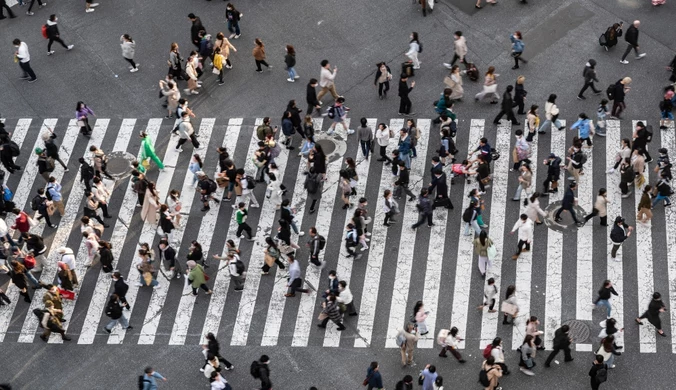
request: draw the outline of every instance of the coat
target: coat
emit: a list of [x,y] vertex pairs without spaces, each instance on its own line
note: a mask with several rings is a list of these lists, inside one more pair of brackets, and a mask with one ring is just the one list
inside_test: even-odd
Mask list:
[[196,264],[194,268],[189,271],[188,280],[193,288],[199,288],[201,285],[206,283],[205,273],[201,265]]
[[262,61],[266,59],[265,50],[265,46],[263,45],[256,45],[252,52],[254,59],[258,61]]
[[339,322],[341,318],[341,314],[338,306],[336,302],[334,301],[328,301],[326,302],[326,306],[322,311],[322,313],[328,315],[329,319],[330,319],[335,322]]
[[639,31],[635,26],[631,25],[627,30],[625,34],[625,41],[630,44],[634,46],[638,46]]
[[506,112],[511,112],[513,108],[513,102],[512,95],[510,92],[506,91],[503,94],[503,98],[501,104],[501,108],[503,112],[508,113]]
[[157,198],[154,195],[149,189],[146,189],[145,194],[143,206],[141,212],[141,218],[148,223],[153,225],[157,224],[157,211],[159,210],[159,206]]
[[455,54],[459,57],[460,61],[464,61],[463,60],[466,55],[468,51],[467,45],[466,44],[466,40],[464,36],[460,36],[457,40],[454,40],[454,48]]
[[464,96],[464,90],[462,82],[462,78],[460,74],[456,73],[452,73],[451,75],[445,77],[444,82],[452,91],[450,98],[452,100],[459,99]]
[[135,49],[135,42],[125,40],[124,37],[120,37],[120,45],[122,50],[122,54],[124,58],[130,59],[134,59]]

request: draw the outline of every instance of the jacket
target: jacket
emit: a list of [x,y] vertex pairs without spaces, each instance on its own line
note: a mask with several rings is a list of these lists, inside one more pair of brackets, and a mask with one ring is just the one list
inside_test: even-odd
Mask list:
[[205,274],[203,269],[201,265],[197,264],[189,273],[188,278],[193,288],[199,288],[201,285],[206,283]]
[[194,130],[189,118],[184,118],[179,125],[179,135],[181,139],[189,139],[191,135],[192,135],[194,134]]
[[266,57],[265,52],[265,46],[263,45],[256,45],[252,52],[254,59],[260,61],[265,60]]
[[567,333],[565,332],[560,328],[555,331],[555,334],[553,342],[554,348],[564,348],[568,347],[571,343],[570,339]]
[[578,129],[579,131],[579,137],[583,139],[589,138],[590,134],[590,122],[592,122],[588,119],[578,119],[571,127],[571,129]]
[[428,188],[428,193],[432,194],[436,188],[436,198],[447,198],[449,193],[448,188],[446,174],[442,172],[442,173],[438,178],[434,176],[431,184]]
[[416,335],[408,332],[406,330],[400,329],[398,335],[404,335],[405,341],[400,348],[408,350],[414,350],[415,344],[419,339],[419,336]]
[[310,83],[308,83],[306,89],[306,100],[309,106],[315,106],[319,105],[319,100],[318,102],[316,90]]
[[191,31],[191,38],[192,42],[196,44],[200,41],[199,32],[205,30],[205,29],[199,17],[196,17],[194,21],[192,22]]
[[431,203],[428,197],[426,196],[421,196],[419,199],[418,208],[419,212],[424,215],[432,214],[432,208]]
[[454,48],[455,54],[459,57],[460,61],[464,61],[463,60],[466,55],[468,51],[467,45],[466,44],[466,40],[464,36],[460,36],[457,40],[454,40]]
[[56,22],[48,21],[47,20],[46,26],[47,24],[47,28],[46,30],[48,39],[54,39],[59,37],[60,33]]
[[666,180],[662,179],[660,179],[656,186],[659,195],[663,196],[668,197],[672,195],[673,191],[671,187]]
[[135,42],[131,41],[126,41],[123,36],[120,39],[120,45],[122,50],[122,54],[124,58],[130,59],[134,59],[135,49]]
[[599,299],[606,300],[607,300],[611,298],[611,294],[618,296],[618,294],[612,285],[611,287],[603,287],[599,290],[598,295],[599,293]]
[[515,83],[514,88],[514,100],[517,102],[523,102],[523,101],[527,94],[527,91],[525,91],[523,84]]
[[[379,79],[383,76],[383,72],[381,71],[381,67],[379,67],[376,73],[375,78],[374,85],[378,85]],[[388,75],[391,75],[391,71],[389,67],[390,66],[385,65],[386,71]],[[387,81],[389,81],[388,79]]]
[[510,36],[510,40],[512,43],[512,51],[518,53],[522,53],[524,49],[525,46],[522,40],[516,38],[512,35]]
[[625,94],[624,86],[621,82],[622,78],[615,83],[614,98],[615,103],[617,103],[624,102]]
[[565,209],[572,208],[574,205],[575,199],[575,195],[572,189],[568,188],[564,194],[562,201],[562,207]]
[[410,173],[406,168],[399,170],[399,174],[398,179],[395,183],[395,185],[402,186],[408,186],[410,179]]
[[288,54],[285,55],[285,63],[288,69],[289,68],[293,67],[297,64],[296,63],[295,55],[286,53]]
[[225,12],[226,19],[234,25],[237,25],[242,15],[242,14],[233,7],[233,9],[231,10],[226,8],[226,14]]
[[506,112],[511,112],[513,107],[513,102],[512,95],[510,92],[506,91],[503,94],[503,98],[501,104],[501,108],[503,112],[508,113]]
[[488,256],[487,251],[488,247],[492,245],[493,245],[493,243],[491,239],[487,237],[486,240],[486,244],[482,245],[479,237],[476,237],[473,242],[474,246],[474,250],[475,254],[480,255],[478,256],[486,257]]
[[326,314],[331,320],[335,322],[340,321],[342,315],[335,301],[328,301],[326,302],[326,306],[322,311],[322,313]]
[[367,370],[368,387],[379,389],[383,388],[383,384],[382,377],[379,371],[373,371],[370,367]]
[[627,30],[625,34],[625,41],[634,46],[638,46],[638,43],[639,31],[635,26],[631,25]]
[[586,84],[594,81],[598,82],[598,80],[596,76],[596,73],[594,68],[597,62],[593,60],[589,60],[591,61],[587,62],[583,71],[583,76]]
[[119,300],[118,300],[111,298],[108,303],[106,308],[106,312],[105,312],[108,317],[114,320],[122,317],[122,308],[120,305]]
[[598,210],[598,213],[599,217],[606,217],[607,215],[607,202],[608,204],[606,197],[601,195],[598,195],[594,204],[594,209]]
[[413,88],[414,87],[409,87],[406,81],[399,80],[399,84],[398,95],[400,97],[408,97],[408,95]]

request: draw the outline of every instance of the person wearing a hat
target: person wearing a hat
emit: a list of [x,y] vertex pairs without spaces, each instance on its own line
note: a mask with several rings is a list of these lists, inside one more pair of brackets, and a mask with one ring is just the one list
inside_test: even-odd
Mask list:
[[198,288],[202,288],[206,292],[207,296],[212,294],[212,290],[207,287],[206,282],[206,278],[204,270],[201,265],[197,264],[194,260],[190,260],[186,262],[188,270],[187,268],[186,272],[187,278],[191,286],[193,296],[198,296]]
[[617,251],[619,250],[622,244],[631,234],[634,229],[633,227],[626,224],[624,218],[620,216],[617,216],[613,227],[610,234],[610,238],[613,243],[611,254],[611,259],[616,260]]
[[38,157],[37,164],[40,175],[44,178],[47,183],[49,182],[50,173],[54,171],[55,166],[54,165],[54,160],[48,158],[45,150],[39,147],[34,150]]
[[142,141],[141,161],[144,162],[148,159],[151,159],[158,167],[161,171],[164,170],[164,165],[163,163],[156,154],[152,141],[148,135],[143,131],[140,132],[140,137]]
[[583,94],[590,86],[595,95],[602,93],[602,91],[595,88],[594,82],[600,82],[598,81],[595,69],[596,62],[594,59],[590,59],[586,64],[583,71],[584,85],[576,97],[580,100],[586,99]]
[[573,207],[577,203],[577,199],[574,192],[577,188],[577,183],[573,180],[569,185],[569,186],[564,195],[561,206],[555,214],[555,222],[559,223],[562,220],[560,216],[563,211],[565,210],[569,212],[577,226],[582,226],[585,224],[578,220]]
[[624,77],[616,82],[615,84],[613,100],[613,105],[611,113],[611,119],[621,119],[620,114],[626,109],[625,98],[625,94],[631,89],[629,85],[633,80],[629,77]]

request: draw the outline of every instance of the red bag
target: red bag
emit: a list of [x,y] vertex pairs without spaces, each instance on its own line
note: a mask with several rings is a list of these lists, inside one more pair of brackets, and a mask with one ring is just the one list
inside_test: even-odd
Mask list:
[[491,352],[493,348],[492,344],[488,344],[483,351],[483,356],[486,360],[487,359],[491,356]]
[[36,263],[35,257],[31,255],[26,255],[23,262],[25,267],[30,270],[31,269],[32,269],[35,267]]
[[46,24],[42,26],[41,29],[42,36],[46,39],[48,39],[47,29],[47,25]]
[[59,287],[59,292],[62,298],[69,300],[74,300],[75,298],[75,292],[63,289]]

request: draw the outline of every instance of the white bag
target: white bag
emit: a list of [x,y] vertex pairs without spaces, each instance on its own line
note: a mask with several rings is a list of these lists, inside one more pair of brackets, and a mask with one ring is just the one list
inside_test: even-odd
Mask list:
[[497,256],[497,248],[494,246],[496,245],[491,244],[487,249],[487,256],[491,261],[495,259]]
[[212,69],[212,73],[218,75],[220,74],[220,70],[214,67]]

